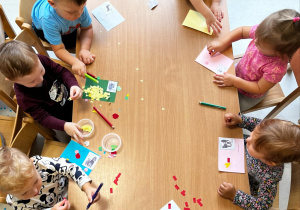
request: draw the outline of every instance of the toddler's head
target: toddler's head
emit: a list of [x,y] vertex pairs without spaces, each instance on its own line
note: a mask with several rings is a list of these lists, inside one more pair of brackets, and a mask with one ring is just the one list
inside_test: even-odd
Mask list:
[[25,200],[35,196],[39,193],[42,185],[42,181],[40,176],[38,172],[35,168],[32,161],[25,154],[14,148],[4,147],[0,147],[0,191],[16,196],[17,198]]
[[299,126],[288,121],[276,119],[268,119],[262,121],[254,130],[246,141],[247,141],[247,147],[249,154],[255,158],[259,159],[263,162],[269,165],[274,165],[283,163],[296,161],[300,161],[300,128]]
[[41,86],[43,81],[43,77],[45,73],[45,70],[33,49],[25,43],[18,41],[12,40],[14,41],[7,42],[0,45],[0,71],[7,79],[27,87],[37,87]]
[[48,0],[49,4],[54,8],[58,15],[66,20],[73,21],[77,20],[82,14],[84,10],[85,5],[87,0]]
[[256,45],[262,49],[262,50],[266,50],[273,53],[274,55],[279,56],[283,59],[287,58],[291,59],[292,56],[300,46],[300,22],[297,17],[300,17],[300,15],[297,11],[290,9],[285,9],[273,13],[263,20],[259,25],[255,33]]

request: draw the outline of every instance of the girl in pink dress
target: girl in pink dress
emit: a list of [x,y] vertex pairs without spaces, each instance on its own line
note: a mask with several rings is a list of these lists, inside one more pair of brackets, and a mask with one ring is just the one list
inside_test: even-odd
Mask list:
[[281,81],[286,72],[288,62],[296,51],[300,46],[300,15],[297,11],[290,9],[284,9],[270,15],[258,25],[250,27],[251,26],[245,26],[237,28],[230,32],[222,39],[214,41],[208,44],[207,48],[212,56],[218,52],[222,52],[232,44],[232,42],[242,39],[251,38],[252,39],[244,55],[240,61],[236,66],[236,76],[228,73],[214,75],[214,82],[220,87],[226,87],[233,86],[237,88],[239,92],[239,96],[240,108],[242,112],[251,108],[261,101],[267,92],[269,90],[277,83]]

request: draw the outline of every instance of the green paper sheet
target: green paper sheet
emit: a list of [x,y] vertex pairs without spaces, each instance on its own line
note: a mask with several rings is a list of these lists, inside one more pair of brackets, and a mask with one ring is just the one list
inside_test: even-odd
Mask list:
[[[117,90],[116,92],[111,92],[107,91],[107,87],[109,82],[109,80],[105,80],[97,79],[99,82],[98,84],[91,80],[87,78],[86,81],[85,85],[85,89],[89,88],[91,86],[98,86],[102,88],[103,88],[103,92],[105,93],[106,92],[110,93],[110,97],[108,99],[104,98],[101,98],[100,101],[105,101],[114,103],[115,101],[116,94]],[[82,98],[85,99],[92,99],[85,93],[83,93]]]

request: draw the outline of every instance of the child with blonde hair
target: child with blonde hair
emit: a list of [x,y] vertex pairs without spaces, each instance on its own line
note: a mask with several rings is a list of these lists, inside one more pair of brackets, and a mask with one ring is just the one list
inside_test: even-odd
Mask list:
[[233,184],[224,182],[220,186],[217,193],[222,197],[231,200],[235,204],[244,209],[268,209],[271,207],[276,196],[278,183],[282,178],[284,167],[284,163],[296,161],[300,161],[300,128],[299,126],[288,121],[276,119],[268,119],[261,121],[260,119],[249,117],[242,115],[240,116],[230,113],[224,116],[226,126],[238,126],[247,129],[251,132],[250,136],[245,135],[244,137],[246,145],[245,153],[248,172],[251,195],[245,193],[241,190],[236,190]]
[[205,17],[208,30],[209,33],[212,27],[214,33],[220,33],[222,28],[221,21],[222,20],[224,15],[222,10],[220,6],[220,1],[222,0],[212,0],[212,3],[210,8],[205,4],[203,0],[190,0],[193,5],[198,12],[199,12]]
[[[68,189],[68,184],[70,178],[85,192],[89,202],[91,202],[93,196],[97,189],[91,185],[92,181],[79,166],[73,163],[70,163],[63,158],[52,158],[37,156],[35,156],[29,159],[24,153],[14,148],[4,147],[0,147],[0,191],[8,194],[6,199],[7,203],[17,210],[26,209],[41,209],[62,210],[66,210],[70,208],[70,204],[67,199]],[[100,194],[98,194],[93,202],[97,202],[100,198]]]
[[300,15],[297,11],[290,9],[284,9],[270,15],[259,24],[251,27],[245,26],[235,29],[227,34],[223,39],[211,42],[207,46],[208,51],[212,56],[218,52],[222,52],[234,42],[243,39],[251,38],[252,39],[244,55],[235,68],[236,72],[236,76],[228,73],[214,75],[214,82],[220,87],[226,87],[233,86],[237,88],[239,94],[240,108],[242,112],[251,108],[261,101],[264,97],[267,91],[271,89],[276,83],[280,82],[286,72],[288,62],[296,51],[300,46]]

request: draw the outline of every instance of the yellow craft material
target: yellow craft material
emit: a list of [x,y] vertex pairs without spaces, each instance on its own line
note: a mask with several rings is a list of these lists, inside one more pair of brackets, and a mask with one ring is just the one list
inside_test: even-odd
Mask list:
[[84,125],[81,127],[83,131],[90,132],[92,131],[92,126],[88,125]]
[[91,98],[91,101],[98,100],[99,102],[101,98],[104,98],[109,99],[110,95],[110,93],[106,92],[103,91],[103,88],[102,88],[98,86],[90,86],[90,87],[83,90],[84,93]]

